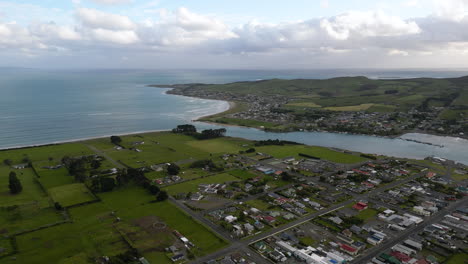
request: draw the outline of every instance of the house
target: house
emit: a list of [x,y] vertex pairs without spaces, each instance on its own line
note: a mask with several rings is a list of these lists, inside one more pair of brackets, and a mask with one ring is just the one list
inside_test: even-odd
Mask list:
[[258,228],[256,229],[260,230],[264,228],[264,224],[260,223],[262,222],[256,221],[254,224],[255,228]]
[[171,261],[173,262],[177,262],[185,258],[184,254],[180,253],[178,254],[177,254],[172,257],[171,256]]
[[266,223],[270,225],[273,225],[276,220],[276,218],[271,216],[264,216],[262,220]]
[[252,190],[254,186],[252,184],[246,183],[244,187],[244,189],[247,193],[248,192]]
[[328,219],[334,223],[338,225],[342,224],[343,222],[343,220],[341,218],[337,217],[329,217]]
[[22,164],[13,165],[12,168],[15,169],[24,169],[28,167],[28,164],[26,163]]
[[287,259],[284,254],[276,250],[274,250],[269,253],[269,257],[276,262],[283,262],[287,260]]
[[359,250],[349,245],[342,243],[340,243],[340,249],[346,253],[352,256],[353,256],[357,255],[358,251]]
[[190,197],[191,200],[194,201],[201,201],[199,200],[203,199],[204,196],[201,194],[197,192],[198,193],[193,193]]
[[366,209],[367,209],[368,205],[366,203],[362,202],[360,202],[356,203],[354,206],[353,204],[353,208],[359,211]]
[[254,230],[255,229],[254,226],[253,227],[250,223],[246,223],[245,225],[244,223],[244,228],[248,234],[251,234]]
[[244,231],[242,230],[241,226],[237,225],[233,225],[233,233],[238,237],[240,237],[244,235]]
[[230,215],[229,215],[225,217],[224,220],[229,223],[231,223],[237,220],[237,217]]

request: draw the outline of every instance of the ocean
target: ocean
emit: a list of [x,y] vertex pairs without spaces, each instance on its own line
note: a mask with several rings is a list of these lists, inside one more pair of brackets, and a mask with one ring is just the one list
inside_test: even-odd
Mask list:
[[[468,70],[364,70],[290,70],[284,71],[250,70],[47,70],[0,68],[0,148],[9,148],[23,146],[36,145],[128,133],[171,129],[177,125],[190,122],[198,117],[227,110],[228,106],[226,102],[185,97],[166,94],[167,89],[148,87],[149,84],[202,83],[220,83],[278,78],[290,79],[299,78],[311,78],[322,79],[343,76],[366,76],[371,78],[456,77],[468,75]],[[331,133],[291,133],[285,134],[267,133],[254,129],[228,127],[229,135],[253,139],[276,138],[285,138],[308,144],[322,145],[360,151],[404,157],[423,158],[429,154],[453,159],[468,164],[468,153],[462,149],[458,150],[460,146],[468,147],[466,140],[438,149],[427,145],[404,141],[395,144],[398,139],[392,139]],[[214,126],[197,122],[197,127],[206,128]],[[444,143],[444,137],[437,137],[436,141]]]

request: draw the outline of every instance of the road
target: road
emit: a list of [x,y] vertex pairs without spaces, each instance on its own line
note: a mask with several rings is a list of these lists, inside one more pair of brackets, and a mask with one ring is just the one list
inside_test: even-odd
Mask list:
[[97,155],[102,156],[107,159],[107,160],[113,164],[118,168],[122,168],[120,169],[127,168],[124,166],[120,163],[114,160],[114,159],[104,152],[91,145],[87,144],[85,144],[88,148],[95,152]]
[[370,249],[365,252],[364,256],[360,257],[356,259],[352,262],[357,264],[366,263],[370,262],[373,258],[377,256],[381,253],[387,250],[396,244],[403,241],[411,235],[416,234],[423,230],[427,226],[431,224],[437,223],[443,219],[445,215],[456,209],[457,207],[462,205],[468,201],[468,197],[464,197],[464,198],[458,201],[439,211],[426,220],[422,223],[406,230],[402,232],[396,237]]

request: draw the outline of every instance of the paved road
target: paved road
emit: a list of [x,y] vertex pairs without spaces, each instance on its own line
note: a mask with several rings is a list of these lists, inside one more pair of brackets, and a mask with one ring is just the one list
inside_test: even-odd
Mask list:
[[118,168],[127,168],[124,166],[120,163],[114,160],[114,159],[104,152],[91,145],[87,144],[85,144],[88,148],[95,152],[97,155],[105,157],[107,160],[113,164]]
[[365,252],[364,256],[356,259],[352,262],[357,264],[366,263],[370,262],[373,258],[377,256],[381,253],[389,249],[396,244],[404,240],[410,236],[410,235],[419,233],[421,231],[427,226],[431,224],[436,223],[442,220],[444,216],[452,211],[454,211],[457,207],[462,205],[468,201],[468,197],[464,197],[464,198],[458,201],[439,211],[426,220],[422,223],[406,230],[402,232],[400,232],[398,236],[383,243],[370,249]]

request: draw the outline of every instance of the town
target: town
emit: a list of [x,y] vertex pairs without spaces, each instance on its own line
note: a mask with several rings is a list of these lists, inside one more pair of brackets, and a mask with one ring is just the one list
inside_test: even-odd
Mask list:
[[[259,128],[268,131],[322,131],[385,136],[398,136],[408,132],[418,132],[442,135],[447,135],[465,138],[468,130],[468,119],[465,102],[466,94],[463,78],[447,79],[448,83],[442,84],[435,90],[427,89],[432,83],[426,80],[372,80],[362,77],[349,77],[324,80],[265,80],[254,82],[242,82],[218,85],[202,84],[162,85],[151,85],[155,87],[167,87],[174,88],[167,93],[194,97],[235,102],[235,107],[224,113],[202,118],[199,120],[225,124],[238,125]],[[337,90],[334,94],[326,89],[330,86]],[[453,92],[449,94],[445,88]]]
[[[315,263],[319,264],[352,263],[463,263],[467,256],[468,211],[466,205],[468,166],[436,157],[420,160],[400,159],[304,145],[280,140],[251,141],[222,136],[226,130],[207,130],[199,132],[193,125],[180,125],[171,132],[164,132],[112,137],[58,145],[2,151],[2,190],[0,257],[2,263],[40,263],[46,259],[68,263],[275,263]],[[76,238],[64,248],[59,245],[69,240],[71,235]],[[16,179],[8,185],[7,178]],[[42,254],[43,249],[51,254]]]

